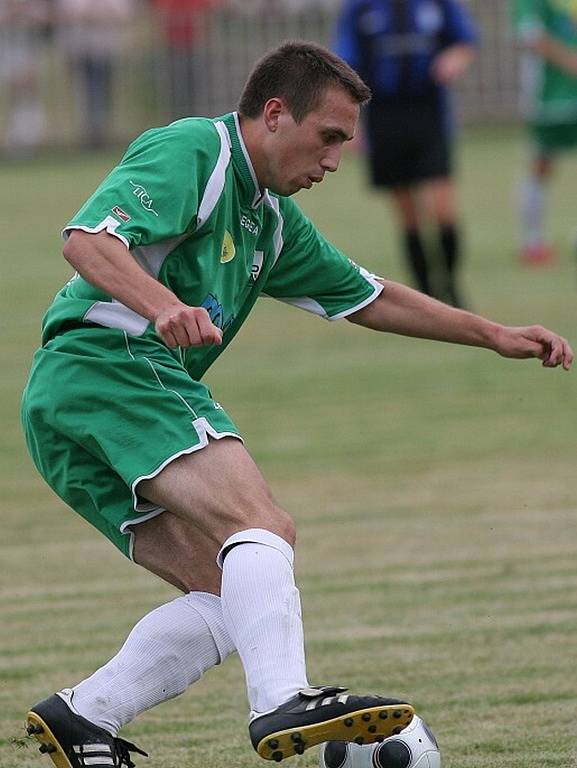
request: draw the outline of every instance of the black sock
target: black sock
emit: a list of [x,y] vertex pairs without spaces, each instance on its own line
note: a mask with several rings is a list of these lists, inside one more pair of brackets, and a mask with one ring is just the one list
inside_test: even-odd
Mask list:
[[445,224],[440,227],[439,238],[444,264],[449,275],[452,276],[455,274],[457,266],[460,260],[460,237],[457,228],[452,224],[449,225]]
[[404,232],[404,248],[408,263],[414,280],[418,289],[422,292],[431,295],[431,289],[428,265],[422,239],[418,230],[406,229]]
[[439,240],[445,276],[446,301],[454,306],[459,307],[463,306],[457,285],[456,274],[461,258],[461,240],[459,231],[454,224],[445,224],[440,227],[439,236]]

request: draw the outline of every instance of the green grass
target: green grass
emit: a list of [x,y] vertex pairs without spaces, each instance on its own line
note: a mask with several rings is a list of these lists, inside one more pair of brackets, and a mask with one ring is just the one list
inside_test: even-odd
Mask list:
[[[577,522],[574,497],[575,435],[575,377],[528,362],[506,361],[489,352],[369,333],[346,323],[328,324],[270,300],[263,300],[233,345],[208,375],[210,386],[236,420],[280,502],[294,514],[299,528],[297,572],[302,594],[311,681],[336,682],[411,698],[441,740],[445,768],[561,768],[577,766],[575,641],[577,613]],[[0,766],[10,768],[49,765],[23,737],[23,717],[29,705],[57,688],[78,681],[111,656],[138,617],[174,594],[172,590],[127,561],[59,502],[36,475],[24,449],[18,422],[18,402],[45,305],[70,273],[60,255],[59,229],[116,158],[105,155],[51,159],[1,167],[0,208],[3,212],[1,395],[2,498],[0,665]],[[553,187],[551,229],[560,252],[559,264],[548,270],[523,270],[515,259],[514,185],[524,160],[520,133],[479,131],[464,136],[460,160],[461,195],[468,247],[463,277],[472,307],[508,324],[539,322],[556,328],[575,342],[574,321],[577,273],[571,245],[577,223],[573,192],[577,158],[565,158]],[[126,735],[151,752],[150,768],[244,768],[259,763],[247,740],[243,674],[233,658],[180,698],[144,715],[126,729]],[[393,279],[404,279],[393,223],[382,198],[366,189],[361,164],[351,155],[338,174],[298,200],[325,233],[357,261]],[[291,762],[303,768],[317,764],[314,750]]]

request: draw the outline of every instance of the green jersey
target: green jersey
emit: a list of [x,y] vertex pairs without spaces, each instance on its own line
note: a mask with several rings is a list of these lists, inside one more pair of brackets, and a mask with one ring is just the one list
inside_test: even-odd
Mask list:
[[[231,113],[217,119],[189,118],[146,132],[132,143],[123,158],[65,228],[65,235],[74,229],[97,233],[104,230],[122,240],[141,267],[174,292],[185,304],[205,307],[213,323],[223,330],[223,345],[175,350],[175,354],[193,378],[199,378],[235,335],[259,296],[266,294],[332,320],[343,317],[373,301],[383,288],[374,276],[354,264],[320,234],[292,200],[260,189],[241,134],[237,113]],[[148,320],[77,276],[59,292],[44,319],[42,341],[46,342],[64,330],[93,325],[125,330],[129,335],[159,339]]]
[[[527,113],[530,120],[535,123],[545,125],[568,123],[577,121],[577,78],[536,55],[528,54],[524,63],[523,78],[523,88]],[[544,33],[577,52],[577,0],[513,0],[513,21],[516,33],[522,40],[531,41]]]

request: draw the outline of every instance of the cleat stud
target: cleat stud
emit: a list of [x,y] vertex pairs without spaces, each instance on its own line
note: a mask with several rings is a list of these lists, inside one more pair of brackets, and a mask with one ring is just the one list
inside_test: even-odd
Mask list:
[[377,743],[381,743],[383,742],[385,737],[383,735],[379,735],[375,737],[375,742]]
[[379,714],[379,718],[384,720],[388,718],[388,715],[386,711],[381,711]]
[[276,751],[272,753],[272,759],[277,762],[280,762],[283,758],[283,752],[281,751]]
[[267,746],[269,746],[271,750],[275,750],[278,748],[279,744],[278,740],[274,739],[272,739],[267,742]]
[[297,732],[292,734],[291,735],[291,741],[296,742],[301,742],[302,740],[301,734]]
[[401,718],[403,713],[401,711],[397,710],[393,712],[393,716],[396,720],[397,719]]
[[46,753],[48,750],[48,744],[46,743],[42,743],[39,747],[39,752],[44,753]]
[[42,726],[38,724],[31,724],[26,728],[28,735],[31,735],[40,734],[44,732],[44,730]]
[[397,735],[401,733],[403,729],[402,727],[395,727],[392,732],[394,734],[392,735]]
[[365,713],[363,713],[362,718],[363,721],[367,722],[371,720],[371,714],[367,712]]
[[361,736],[358,737],[354,739],[356,740],[354,740],[356,744],[361,745],[364,743],[364,738]]
[[376,729],[376,725],[372,725],[368,727],[368,732],[372,734],[376,733],[377,727]]
[[46,749],[46,753],[48,754],[52,753],[57,752],[57,747],[52,744],[48,744]]
[[344,721],[344,725],[347,727],[351,727],[353,725],[354,721],[352,718],[346,718]]
[[301,743],[295,745],[295,753],[299,755],[304,753],[305,749],[305,745],[301,741]]

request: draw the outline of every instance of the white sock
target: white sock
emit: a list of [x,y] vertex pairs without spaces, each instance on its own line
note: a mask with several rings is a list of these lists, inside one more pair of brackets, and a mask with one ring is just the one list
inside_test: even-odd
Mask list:
[[74,711],[116,736],[120,728],[142,712],[181,693],[211,667],[218,664],[235,649],[224,625],[220,598],[212,594],[201,592],[192,592],[154,610],[136,624],[118,654],[90,677],[64,693],[63,697]]
[[547,191],[545,182],[535,175],[528,175],[521,184],[519,198],[519,208],[521,231],[521,240],[524,245],[535,246],[544,244],[544,225]]
[[239,654],[244,667],[249,703],[253,714],[266,712],[275,708],[308,685],[306,673],[300,595],[295,585],[293,571],[294,550],[281,538],[263,529],[253,529],[233,535],[224,544],[218,558],[223,570],[221,599],[224,622]]

